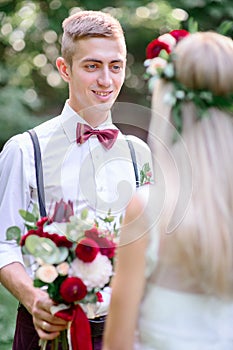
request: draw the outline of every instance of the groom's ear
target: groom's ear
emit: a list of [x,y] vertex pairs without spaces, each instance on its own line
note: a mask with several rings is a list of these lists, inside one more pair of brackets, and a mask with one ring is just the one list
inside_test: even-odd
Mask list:
[[70,80],[70,73],[69,75],[70,70],[69,66],[66,62],[63,57],[58,57],[56,61],[56,65],[60,75],[64,81],[69,82]]

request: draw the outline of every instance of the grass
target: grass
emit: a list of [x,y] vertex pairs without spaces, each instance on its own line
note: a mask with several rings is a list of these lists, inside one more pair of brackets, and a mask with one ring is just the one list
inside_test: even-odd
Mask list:
[[16,314],[18,305],[18,301],[1,285],[0,286],[0,349],[3,350],[11,350],[12,348],[12,344],[14,333],[16,317]]

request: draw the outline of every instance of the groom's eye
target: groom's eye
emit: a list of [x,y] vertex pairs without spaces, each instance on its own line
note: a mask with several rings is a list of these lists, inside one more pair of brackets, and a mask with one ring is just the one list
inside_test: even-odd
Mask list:
[[113,73],[119,73],[123,68],[123,64],[120,62],[114,62],[116,63],[112,63],[110,67],[110,68]]
[[92,71],[96,69],[97,67],[97,65],[93,63],[94,64],[89,64],[85,66],[86,69],[90,71]]

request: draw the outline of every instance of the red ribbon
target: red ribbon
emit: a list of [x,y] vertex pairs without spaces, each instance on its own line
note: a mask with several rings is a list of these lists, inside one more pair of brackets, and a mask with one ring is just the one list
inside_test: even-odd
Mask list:
[[62,310],[55,313],[56,316],[61,318],[69,322],[72,321],[70,329],[71,341],[72,346],[73,350],[92,350],[91,333],[90,325],[87,317],[81,306],[77,304],[73,306],[72,306],[68,309]]

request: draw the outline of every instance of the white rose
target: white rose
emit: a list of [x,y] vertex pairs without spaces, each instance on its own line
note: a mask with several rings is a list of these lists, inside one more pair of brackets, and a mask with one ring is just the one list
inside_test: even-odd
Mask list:
[[44,264],[37,269],[36,274],[36,278],[40,279],[43,282],[47,283],[51,283],[58,277],[58,273],[56,269],[53,265],[48,264]]
[[69,270],[69,264],[67,262],[64,262],[60,263],[60,264],[56,266],[56,269],[59,274],[60,275],[64,276],[68,274]]
[[113,272],[112,265],[109,259],[104,255],[98,253],[96,257],[92,262],[88,263],[84,262],[77,258],[72,261],[70,274],[77,277],[81,278],[86,286],[88,290],[98,287],[98,288],[102,288],[108,283],[111,276]]
[[176,44],[176,40],[171,34],[167,33],[164,34],[158,37],[158,39],[159,41],[167,44],[171,50],[173,49]]
[[147,73],[153,75],[157,74],[157,69],[159,68],[163,68],[167,65],[167,61],[164,59],[160,57],[156,57],[150,60],[150,64],[147,68]]

